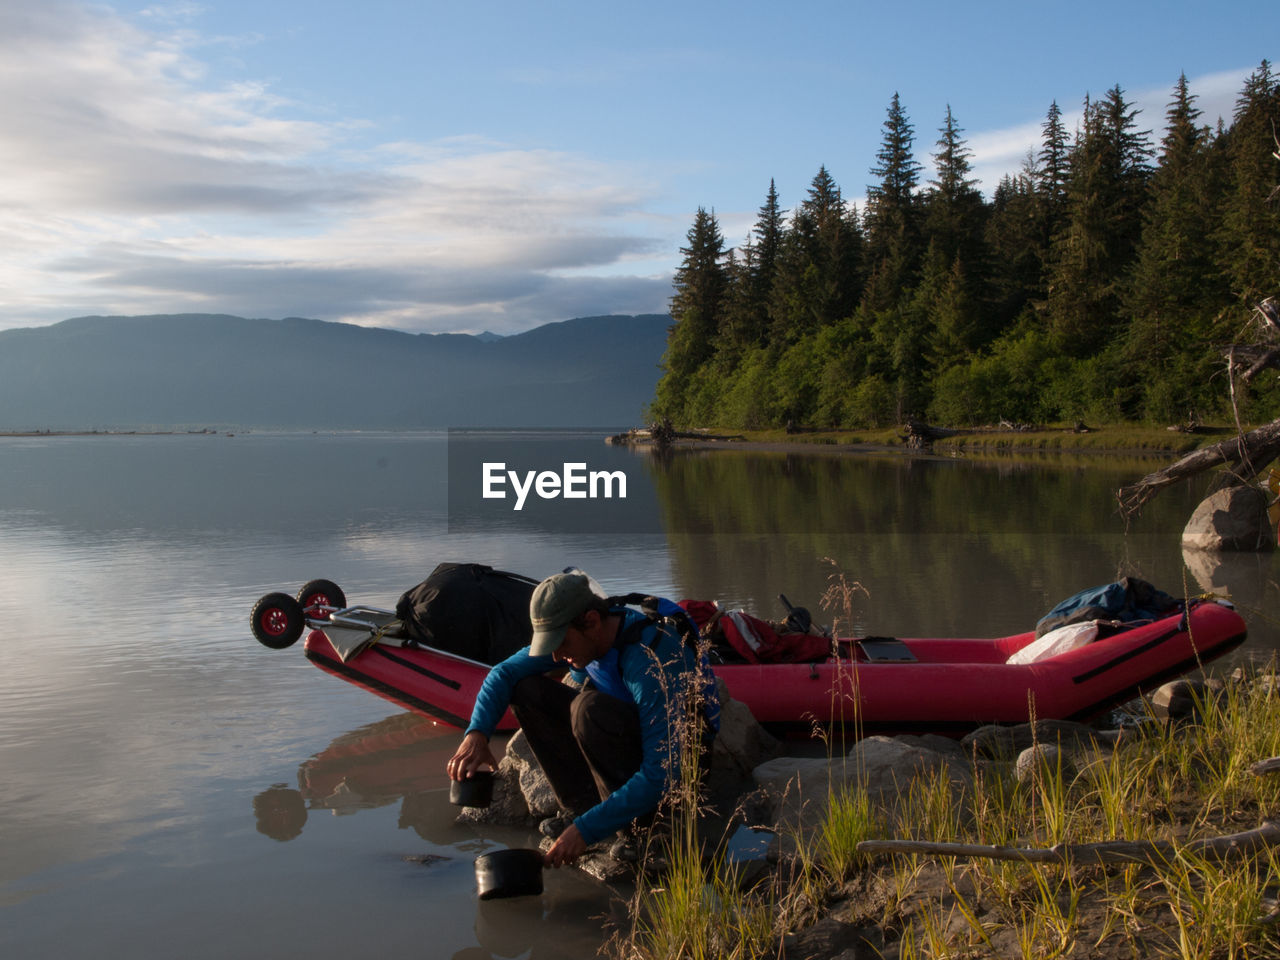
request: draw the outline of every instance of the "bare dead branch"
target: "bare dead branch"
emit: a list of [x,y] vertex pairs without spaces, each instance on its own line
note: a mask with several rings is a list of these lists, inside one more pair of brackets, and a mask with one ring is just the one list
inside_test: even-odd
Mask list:
[[1244,371],[1238,375],[1242,381],[1249,383],[1266,369],[1280,366],[1280,346],[1272,346],[1264,344],[1233,344],[1220,348],[1220,352],[1228,361],[1229,372],[1233,375],[1239,367],[1245,367]]
[[1267,297],[1255,307],[1255,312],[1259,317],[1264,328],[1273,335],[1280,334],[1280,305],[1274,297]]
[[1136,862],[1156,864],[1167,863],[1180,854],[1217,861],[1254,854],[1280,844],[1280,824],[1265,820],[1259,827],[1243,832],[1181,843],[1120,841],[1079,844],[1058,844],[1050,848],[1033,848],[911,840],[867,840],[857,844],[857,852],[867,854],[895,853],[1022,861],[1030,863],[1113,863]]
[[1240,483],[1250,482],[1272,461],[1280,455],[1280,420],[1276,420],[1241,436],[1237,436],[1185,456],[1173,464],[1147,475],[1135,483],[1122,488],[1116,493],[1122,512],[1127,516],[1135,515],[1154,496],[1162,489],[1217,466],[1227,465]]

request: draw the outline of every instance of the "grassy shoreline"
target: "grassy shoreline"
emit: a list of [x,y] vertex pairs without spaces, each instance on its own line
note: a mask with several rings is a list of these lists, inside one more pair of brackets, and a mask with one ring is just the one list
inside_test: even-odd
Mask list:
[[[1183,455],[1235,435],[1235,427],[1224,425],[1203,426],[1189,432],[1151,426],[1120,424],[1085,428],[1063,424],[1024,429],[978,427],[953,430],[949,436],[932,441],[929,451],[936,455],[1029,453],[1048,452],[1135,455]],[[700,429],[684,433],[672,445],[678,449],[733,449],[805,452],[919,451],[909,446],[904,428],[892,427],[873,430],[804,430],[789,432],[782,429],[740,431],[727,435]]]
[[[1205,854],[1196,841],[1260,826],[1280,814],[1280,774],[1255,773],[1249,765],[1280,754],[1280,679],[1269,671],[1204,696],[1192,720],[1175,724],[1148,717],[1109,745],[1072,751],[1068,760],[1045,753],[1028,774],[1018,777],[1012,757],[974,757],[967,781],[936,773],[919,776],[885,801],[870,797],[855,780],[829,785],[824,819],[790,833],[790,851],[765,880],[744,887],[719,863],[701,864],[687,846],[673,848],[669,876],[637,893],[632,934],[613,942],[615,955],[633,960],[685,957],[765,958],[792,955],[826,957],[806,933],[824,925],[845,930],[833,957],[858,938],[858,957],[1089,957],[1113,960],[1129,957],[1232,958],[1275,956],[1280,949],[1279,848],[1220,859]],[[1152,845],[1152,855],[1126,863],[1048,863],[907,853],[874,855],[858,850],[858,840],[901,838],[1042,849],[1123,839]]]

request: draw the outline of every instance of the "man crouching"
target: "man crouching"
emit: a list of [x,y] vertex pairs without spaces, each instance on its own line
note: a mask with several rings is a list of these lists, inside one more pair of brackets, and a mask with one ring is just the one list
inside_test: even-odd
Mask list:
[[[623,833],[632,823],[653,817],[668,784],[679,779],[682,759],[679,725],[690,697],[698,698],[702,758],[706,758],[719,721],[713,676],[672,623],[623,606],[614,607],[592,590],[590,578],[580,573],[562,573],[541,581],[531,597],[530,614],[534,630],[531,643],[494,667],[480,689],[464,739],[446,766],[451,779],[464,780],[485,766],[498,766],[488,742],[507,706],[511,708],[562,809],[573,813],[573,819],[544,854],[547,865],[557,866],[575,861],[587,847],[616,831]],[[580,691],[547,675],[561,670],[566,663]]]

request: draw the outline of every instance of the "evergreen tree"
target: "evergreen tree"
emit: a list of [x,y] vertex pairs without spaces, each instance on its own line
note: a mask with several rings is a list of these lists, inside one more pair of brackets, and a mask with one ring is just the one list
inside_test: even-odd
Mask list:
[[1053,239],[1050,274],[1049,315],[1051,332],[1057,349],[1076,357],[1090,356],[1115,336],[1119,322],[1124,280],[1140,238],[1149,156],[1148,133],[1134,131],[1136,112],[1125,101],[1118,85],[1100,102],[1085,101],[1083,127],[1071,156],[1071,172],[1067,196],[1066,220]]
[[[941,323],[949,332],[934,344],[934,359],[940,361],[956,354],[967,352],[985,342],[990,331],[981,327],[982,304],[986,299],[988,257],[984,233],[988,210],[974,179],[970,178],[969,150],[960,135],[961,131],[948,107],[935,154],[936,176],[924,198],[927,246],[920,284],[929,325],[936,332]],[[946,320],[941,319],[940,311],[946,312]]]
[[770,331],[770,307],[785,236],[785,228],[775,183],[771,180],[766,202],[759,210],[757,221],[741,250],[741,261],[732,250],[726,269],[727,292],[723,318],[720,325],[718,351],[725,362],[734,363],[745,352],[768,343]]
[[683,260],[674,277],[674,290],[670,310],[674,320],[662,364],[664,371],[657,388],[653,412],[678,424],[687,423],[688,385],[694,375],[713,355],[723,314],[727,285],[726,272],[720,261],[724,255],[723,239],[715,215],[700,206],[687,236],[689,246],[681,248]]
[[1047,263],[1049,242],[1060,228],[1065,218],[1067,191],[1070,175],[1070,147],[1068,135],[1061,118],[1061,111],[1056,101],[1051,102],[1045,122],[1042,126],[1042,147],[1037,158],[1038,164],[1036,181],[1042,204],[1042,240],[1040,245]]
[[797,209],[779,256],[772,311],[772,336],[776,343],[791,343],[852,313],[860,293],[858,268],[862,245],[861,231],[856,216],[847,209],[838,186],[823,165],[813,180],[806,198]]
[[778,271],[778,261],[784,239],[785,225],[774,180],[772,178],[765,204],[760,208],[753,232],[757,245],[757,256],[753,275],[754,297],[759,304],[762,312],[759,336],[763,341],[766,333],[765,315]]
[[721,316],[714,344],[716,358],[726,363],[734,363],[743,353],[757,345],[759,316],[754,296],[753,281],[758,265],[758,253],[752,238],[748,237],[741,249],[742,257],[738,258],[736,249],[729,249],[724,267],[725,293],[721,308]]
[[1144,210],[1147,200],[1147,189],[1152,170],[1150,161],[1153,153],[1150,143],[1151,131],[1136,131],[1136,119],[1139,112],[1124,100],[1122,89],[1118,85],[1109,90],[1098,106],[1102,130],[1102,160],[1105,173],[1115,184],[1110,214],[1114,230],[1112,254],[1126,264],[1134,258],[1141,236]]
[[1275,295],[1280,284],[1280,220],[1275,205],[1266,202],[1270,192],[1280,180],[1280,165],[1274,157],[1276,131],[1280,129],[1280,81],[1272,72],[1270,63],[1264,60],[1258,69],[1247,79],[1237,104],[1233,123],[1227,136],[1228,192],[1219,233],[1219,261],[1238,304],[1249,308],[1267,296]]
[[1184,73],[1179,79],[1166,115],[1168,121],[1160,161],[1150,183],[1150,197],[1128,298],[1130,314],[1128,366],[1144,385],[1144,413],[1166,419],[1185,416],[1211,401],[1204,395],[1210,366],[1217,361],[1210,344],[1211,320],[1223,302],[1225,293],[1212,258],[1211,235],[1215,206],[1209,173],[1209,130],[1197,124],[1199,116]]
[[977,268],[985,259],[983,232],[987,211],[981,194],[976,186],[977,181],[971,178],[970,151],[960,135],[963,130],[956,124],[949,104],[934,156],[937,172],[924,199],[926,236],[937,245],[940,256],[949,262],[957,257],[970,268]]
[[881,311],[892,307],[907,289],[912,287],[921,252],[919,216],[916,193],[921,166],[913,156],[914,130],[901,105],[899,95],[894,92],[883,127],[882,145],[876,155],[877,163],[870,172],[880,180],[878,184],[869,186],[866,214],[866,259],[870,270],[863,302],[868,311]]
[[1043,278],[1046,253],[1043,231],[1043,206],[1039,186],[1040,173],[1034,154],[1028,154],[1018,175],[1005,175],[994,192],[986,232],[986,242],[990,257],[990,295],[997,328],[1004,329],[1019,315],[1030,300],[1043,300],[1045,295]]

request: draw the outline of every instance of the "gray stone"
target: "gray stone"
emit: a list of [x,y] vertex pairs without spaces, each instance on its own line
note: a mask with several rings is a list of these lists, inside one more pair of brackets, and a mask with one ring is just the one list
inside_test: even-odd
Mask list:
[[961,742],[967,755],[982,759],[1001,761],[1012,761],[1023,751],[1038,743],[1058,745],[1073,751],[1105,749],[1114,746],[1119,736],[1119,731],[1103,731],[1078,722],[1046,719],[1036,721],[1034,727],[1029,723],[1013,725],[989,725],[981,727],[965,736]]
[[1158,688],[1150,698],[1152,711],[1157,718],[1167,720],[1180,720],[1197,718],[1200,714],[1202,706],[1211,700],[1223,694],[1225,687],[1221,680],[1214,678],[1205,679],[1190,677],[1185,677],[1167,683]]
[[925,734],[923,735],[898,735],[893,738],[898,743],[915,746],[933,751],[943,755],[968,759],[969,755],[960,740],[935,734]]
[[960,753],[950,748],[944,753],[919,745],[918,738],[898,738],[875,736],[860,741],[846,758],[780,757],[762,764],[753,773],[754,780],[774,797],[774,816],[782,821],[798,817],[802,824],[816,822],[823,818],[831,793],[848,788],[864,788],[874,800],[884,803],[909,790],[916,777],[944,772],[957,790],[972,781],[972,772],[968,760]]
[[549,782],[533,754],[523,730],[518,730],[508,741],[503,764],[510,764],[530,817],[538,820],[556,815],[560,810]]
[[910,739],[879,736],[873,736],[860,741],[850,753],[848,758],[855,770],[858,780],[869,792],[884,794],[906,790],[913,779],[919,775],[945,771],[953,780],[966,781],[972,777],[962,754],[949,751],[945,754]]
[[730,697],[723,681],[718,681],[720,705],[720,728],[714,743],[712,762],[713,768],[722,767],[743,777],[748,777],[754,768],[777,753],[778,741],[758,724],[747,705]]
[[1276,548],[1276,540],[1267,511],[1268,497],[1261,489],[1252,485],[1238,485],[1215,492],[1203,500],[1194,512],[1183,531],[1182,540],[1183,546],[1203,550],[1269,551]]
[[1030,783],[1038,776],[1054,778],[1060,774],[1063,784],[1070,784],[1077,774],[1075,762],[1069,754],[1056,745],[1040,743],[1023,750],[1018,756],[1015,763],[1015,776],[1018,782],[1025,784]]

